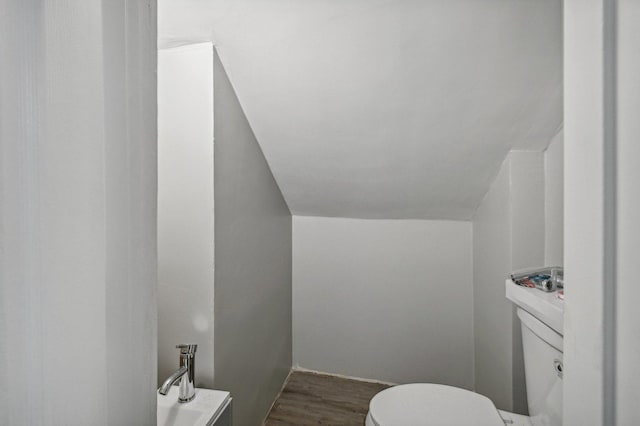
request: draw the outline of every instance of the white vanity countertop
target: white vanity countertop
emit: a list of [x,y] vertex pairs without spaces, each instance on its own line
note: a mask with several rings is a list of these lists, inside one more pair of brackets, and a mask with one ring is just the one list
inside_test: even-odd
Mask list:
[[194,399],[187,403],[179,403],[178,398],[179,390],[178,386],[172,386],[166,397],[157,393],[157,426],[204,426],[212,424],[219,416],[229,403],[231,399],[230,392],[196,388],[196,395]]

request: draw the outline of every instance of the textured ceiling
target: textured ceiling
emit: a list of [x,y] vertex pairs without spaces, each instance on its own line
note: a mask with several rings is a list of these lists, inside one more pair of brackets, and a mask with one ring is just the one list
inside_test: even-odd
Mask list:
[[561,0],[159,0],[159,47],[209,40],[214,42],[250,122],[292,213],[304,215],[373,218],[470,219],[509,150],[543,150],[562,124],[562,55]]

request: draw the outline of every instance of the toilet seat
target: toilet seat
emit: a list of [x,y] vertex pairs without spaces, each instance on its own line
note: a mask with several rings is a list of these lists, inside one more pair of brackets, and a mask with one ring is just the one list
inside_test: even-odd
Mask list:
[[421,425],[454,426],[504,426],[504,423],[492,401],[486,397],[470,391],[450,386],[427,383],[416,383],[396,386],[385,390],[374,396],[370,403],[367,424],[371,423],[375,426],[417,426]]

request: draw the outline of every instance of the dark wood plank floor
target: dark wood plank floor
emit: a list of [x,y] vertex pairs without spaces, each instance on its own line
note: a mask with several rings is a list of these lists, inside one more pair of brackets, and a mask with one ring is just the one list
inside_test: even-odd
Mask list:
[[301,426],[320,425],[343,426],[360,426],[364,425],[370,399],[378,392],[390,386],[307,372],[292,372],[280,396],[274,405],[265,422],[265,426]]

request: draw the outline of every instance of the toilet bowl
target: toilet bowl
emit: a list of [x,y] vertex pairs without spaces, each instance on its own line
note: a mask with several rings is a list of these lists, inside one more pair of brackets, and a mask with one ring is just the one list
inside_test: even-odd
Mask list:
[[450,386],[426,383],[417,383],[396,386],[385,390],[377,394],[371,401],[368,415],[366,421],[366,426],[414,426],[423,425],[456,426],[466,425],[471,426],[501,426],[505,425],[498,411],[489,398],[473,392]]
[[[404,384],[389,388],[375,395],[370,402],[365,425],[370,426],[503,426],[562,426],[562,357],[563,345],[562,336],[558,331],[558,327],[552,328],[535,316],[519,307],[517,313],[521,323],[523,343],[527,397],[530,416],[521,415],[497,409],[490,399],[474,392],[446,385],[427,383]],[[526,297],[537,297],[542,295],[531,293]],[[534,292],[543,293],[535,289],[526,289]],[[509,298],[518,305],[518,299]]]
[[444,385],[425,383],[419,383],[395,386],[379,393],[372,399],[365,426],[381,426],[385,425],[408,426],[430,425],[447,426],[532,426],[545,423],[532,422],[530,417],[517,414],[497,409],[489,398],[467,390]]

